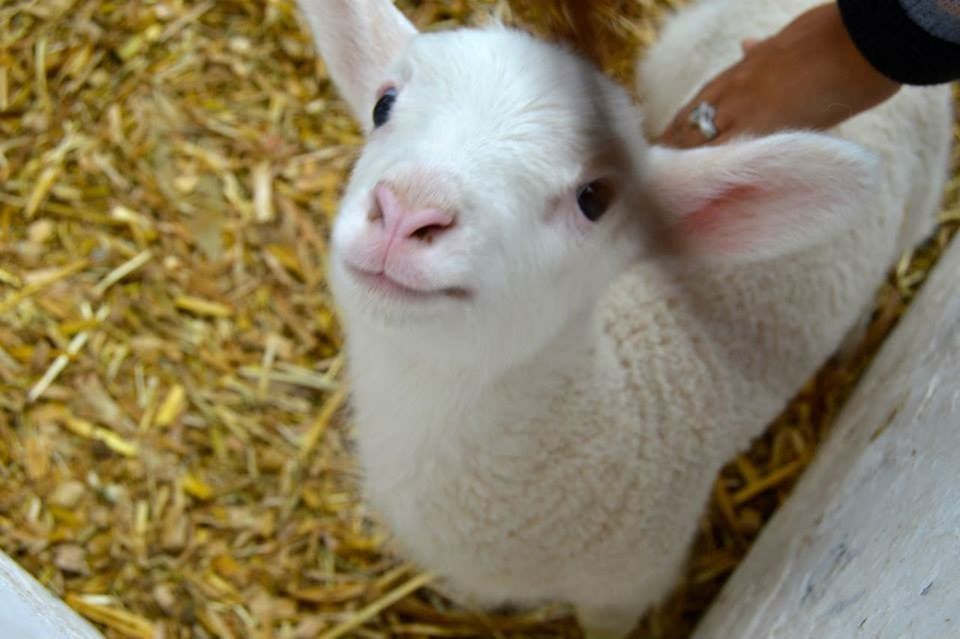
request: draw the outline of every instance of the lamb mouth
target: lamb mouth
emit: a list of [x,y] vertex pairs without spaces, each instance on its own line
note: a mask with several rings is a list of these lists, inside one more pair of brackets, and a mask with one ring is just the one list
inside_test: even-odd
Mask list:
[[428,290],[414,288],[398,282],[382,272],[378,273],[366,271],[346,263],[348,270],[357,280],[371,289],[380,293],[385,293],[391,296],[410,300],[453,299],[461,300],[468,299],[471,295],[467,288],[457,287],[450,287]]

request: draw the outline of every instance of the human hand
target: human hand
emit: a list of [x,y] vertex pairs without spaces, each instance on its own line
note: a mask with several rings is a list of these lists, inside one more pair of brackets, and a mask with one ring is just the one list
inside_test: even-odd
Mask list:
[[[875,70],[863,56],[850,38],[836,3],[819,6],[802,14],[778,33],[764,40],[743,42],[744,57],[710,81],[691,102],[682,108],[668,127],[655,141],[664,145],[682,148],[721,143],[742,134],[766,134],[785,129],[827,129],[886,100],[899,90],[900,85]],[[696,125],[689,123],[690,112],[704,100],[715,108],[716,137],[709,141]]]

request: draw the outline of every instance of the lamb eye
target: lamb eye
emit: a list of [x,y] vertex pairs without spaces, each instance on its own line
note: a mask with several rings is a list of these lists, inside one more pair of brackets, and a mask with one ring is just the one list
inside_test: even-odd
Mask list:
[[397,96],[397,91],[393,88],[388,88],[377,101],[374,107],[372,116],[375,127],[380,127],[388,121],[390,113]]
[[612,186],[601,180],[596,180],[579,188],[577,192],[577,202],[580,209],[584,216],[591,221],[597,221],[607,211],[614,197],[614,192]]

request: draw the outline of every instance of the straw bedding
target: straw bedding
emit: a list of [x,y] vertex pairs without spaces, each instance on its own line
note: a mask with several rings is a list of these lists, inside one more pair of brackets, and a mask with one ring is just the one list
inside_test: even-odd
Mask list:
[[[362,140],[315,58],[291,0],[8,0],[0,6],[0,547],[111,638],[509,637],[574,637],[578,632],[564,609],[495,618],[454,608],[430,589],[430,577],[390,555],[385,532],[359,501],[342,378],[341,336],[323,280],[328,233],[341,185]],[[878,297],[876,317],[861,347],[814,378],[762,440],[723,471],[701,530],[687,578],[671,601],[645,619],[639,636],[672,639],[685,636],[807,463],[872,354],[905,309],[960,220],[956,179],[949,186],[942,226],[925,248],[902,259]],[[634,52],[651,41],[668,1],[612,2],[610,72],[624,78]],[[401,2],[419,24],[440,28],[475,20],[493,8],[510,17],[503,2],[454,0],[447,2]],[[531,2],[516,16],[533,26],[550,24]]]

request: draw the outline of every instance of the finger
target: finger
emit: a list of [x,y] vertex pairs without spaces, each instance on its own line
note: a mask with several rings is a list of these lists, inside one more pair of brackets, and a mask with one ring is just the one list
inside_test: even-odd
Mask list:
[[678,149],[687,149],[694,148],[706,144],[710,141],[704,136],[700,130],[693,125],[688,125],[683,128],[678,130],[667,140],[663,142],[666,146]]
[[657,139],[655,142],[662,145],[680,149],[692,148],[704,142],[702,134],[691,125],[685,123],[675,128],[670,130],[664,135]]
[[686,104],[679,110],[665,130],[655,141],[664,144],[671,146],[682,138],[687,126],[690,113],[701,98],[699,94],[694,100]]
[[689,102],[677,113],[673,120],[657,141],[680,148],[691,148],[709,142],[696,124],[690,122],[690,116],[694,109],[703,102],[713,105],[717,112],[714,122],[719,133],[724,131],[731,124],[736,111],[733,107],[738,101],[736,95],[730,95],[732,79],[736,77],[737,66],[736,64],[718,75],[712,80]]
[[747,53],[751,49],[757,45],[761,40],[757,38],[748,38],[741,41],[741,46],[744,53]]
[[656,144],[673,147],[678,146],[682,138],[684,131],[683,129],[675,125],[671,125],[663,132],[651,141]]
[[734,130],[730,130],[719,134],[714,138],[704,145],[707,146],[715,146],[724,144],[736,138],[739,134],[739,132]]

